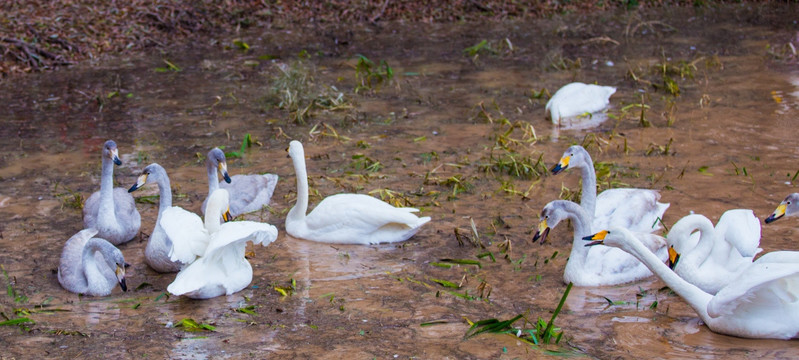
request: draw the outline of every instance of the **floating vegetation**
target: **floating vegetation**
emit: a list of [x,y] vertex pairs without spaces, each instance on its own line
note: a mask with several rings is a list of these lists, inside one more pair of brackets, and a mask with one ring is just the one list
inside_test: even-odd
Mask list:
[[788,63],[793,62],[799,59],[799,55],[796,46],[792,42],[788,42],[782,45],[778,45],[766,44],[766,53],[771,59],[782,62]]
[[166,72],[181,72],[182,70],[181,68],[173,63],[166,59],[163,59],[163,61],[166,65],[166,67],[158,67],[154,69],[156,73],[157,72],[163,73]]
[[521,155],[517,153],[506,151],[501,152],[499,155],[495,156],[493,150],[488,159],[488,163],[478,165],[480,170],[487,173],[503,173],[512,176],[516,178],[528,180],[540,178],[543,174],[547,173],[547,169],[543,159],[543,152],[536,158]]
[[357,170],[366,170],[367,172],[374,173],[379,171],[383,166],[380,162],[369,157],[363,154],[356,154],[351,156],[353,160],[349,166]]
[[670,138],[667,144],[662,146],[654,143],[650,143],[649,147],[645,153],[646,156],[657,155],[665,156],[669,155],[671,147],[674,139]]
[[452,259],[447,258],[443,259],[439,259],[439,262],[446,263],[450,263],[462,265],[475,265],[479,268],[482,268],[480,261],[468,259]]
[[61,208],[66,207],[76,209],[82,209],[85,200],[81,194],[70,189],[65,186],[62,186],[65,191],[59,193],[58,190],[60,183],[56,182],[54,186],[53,192],[53,196],[59,199],[61,203]]
[[[559,343],[563,335],[561,329],[554,326],[555,320],[559,314],[571,289],[573,284],[569,283],[557,306],[548,322],[539,317],[538,321],[534,323],[530,322],[527,318],[527,313],[518,315],[508,320],[500,321],[494,318],[472,322],[467,319],[467,321],[471,325],[463,338],[469,338],[483,333],[509,334],[531,345],[535,345],[555,343]],[[523,323],[521,328],[515,328],[511,326],[520,319],[524,319]],[[529,329],[523,329],[527,324],[535,326]]]
[[271,81],[270,98],[274,99],[277,107],[289,111],[289,120],[298,124],[305,124],[307,118],[314,115],[314,110],[339,110],[352,108],[351,102],[345,97],[343,92],[338,91],[335,87],[322,86],[314,82],[314,68],[301,60],[296,60],[288,64],[278,64],[279,73]]
[[403,193],[395,191],[388,189],[376,189],[368,192],[368,194],[373,196],[378,195],[380,199],[396,207],[412,207],[415,205]]
[[358,54],[358,61],[354,67],[356,80],[357,84],[355,90],[354,90],[356,94],[363,90],[370,90],[384,83],[387,83],[393,79],[393,71],[392,69],[385,60],[380,60],[377,65],[365,56]]
[[246,150],[251,147],[254,143],[262,145],[259,141],[253,141],[250,133],[246,133],[242,140],[242,143],[239,151],[225,152],[225,156],[228,158],[242,158]]
[[237,312],[242,313],[253,316],[258,315],[254,310],[258,307],[255,305],[249,305],[247,306],[241,307],[234,309]]
[[175,329],[179,327],[186,331],[191,332],[211,331],[215,331],[216,327],[209,324],[196,322],[193,318],[184,318],[174,325]]
[[448,196],[448,200],[452,200],[457,199],[457,195],[462,193],[466,193],[472,190],[474,186],[469,181],[465,180],[463,174],[458,174],[451,176],[447,178],[431,178],[429,172],[425,175],[424,184],[434,184],[447,187],[451,187],[452,191],[450,195]]
[[295,293],[296,293],[296,280],[292,278],[291,277],[289,284],[289,286],[282,286],[276,285],[272,288],[279,293],[284,297],[291,296]]

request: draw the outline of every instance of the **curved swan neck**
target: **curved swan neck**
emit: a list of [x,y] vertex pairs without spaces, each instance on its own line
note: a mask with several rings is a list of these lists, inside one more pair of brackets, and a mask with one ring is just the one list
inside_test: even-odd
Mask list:
[[306,166],[303,151],[298,151],[298,154],[293,154],[292,159],[295,171],[295,175],[297,180],[297,199],[295,205],[288,213],[287,217],[295,220],[304,218],[307,212],[309,193]]
[[113,174],[114,166],[113,161],[109,158],[103,155],[102,162],[101,184],[100,189],[100,201],[99,210],[100,214],[114,214],[114,209],[113,178]]
[[632,255],[647,266],[650,270],[676,293],[684,299],[697,313],[704,322],[707,323],[712,319],[708,316],[707,310],[707,306],[713,296],[703,291],[694,285],[689,283],[680,277],[666,266],[661,260],[632,235],[628,230],[616,229],[611,232],[623,231],[625,235],[625,240],[618,247]]
[[[95,253],[99,251],[106,261],[108,263],[108,259],[112,259],[112,254],[114,247],[108,242],[98,238],[91,238],[85,243],[82,254],[82,269],[84,274],[88,277],[95,273],[100,273],[100,266],[106,265],[108,264],[98,264],[96,260]],[[92,279],[88,279],[91,284]]]
[[[715,240],[715,230],[710,220],[703,216],[699,215],[695,215],[690,218],[688,223],[689,229],[698,230],[700,233],[700,237],[697,244],[691,249],[684,249],[680,248],[686,255],[690,254],[689,259],[696,259],[696,262],[692,265],[697,266],[710,256]],[[682,241],[688,241],[691,231],[685,231],[685,236],[680,238]]]

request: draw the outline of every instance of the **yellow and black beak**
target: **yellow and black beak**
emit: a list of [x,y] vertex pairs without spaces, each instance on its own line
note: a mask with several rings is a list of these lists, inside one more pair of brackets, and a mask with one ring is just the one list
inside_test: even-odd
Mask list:
[[148,174],[142,174],[137,178],[137,182],[127,191],[130,193],[142,187],[146,184],[146,179],[147,181]]
[[668,265],[670,269],[674,270],[674,269],[678,262],[680,258],[680,254],[674,249],[673,245],[668,248]]
[[231,179],[228,173],[227,168],[226,162],[219,162],[218,167],[219,170],[223,176],[224,179],[226,183],[231,183]]
[[118,153],[118,149],[115,148],[110,150],[110,156],[112,161],[117,165],[122,165],[122,163],[119,157]]
[[224,222],[228,222],[232,220],[233,218],[231,214],[230,215],[229,207],[222,215],[223,220]]
[[551,170],[552,174],[554,175],[559,173],[568,168],[570,159],[570,155],[568,155],[561,158],[558,164],[555,165]]
[[543,219],[539,222],[538,229],[534,235],[532,242],[535,242],[539,240],[539,237],[541,240],[541,244],[543,245],[547,237],[550,230],[550,228],[548,227],[546,219]]
[[787,205],[785,202],[782,202],[777,208],[769,217],[765,219],[765,223],[770,223],[779,219],[784,216],[786,211]]
[[126,292],[127,288],[125,278],[125,270],[124,266],[120,266],[118,263],[116,269],[115,273],[118,280],[120,286],[122,290]]
[[607,230],[603,230],[599,232],[589,236],[583,237],[583,240],[589,241],[593,241],[589,243],[584,246],[591,246],[603,244],[605,238],[610,232]]

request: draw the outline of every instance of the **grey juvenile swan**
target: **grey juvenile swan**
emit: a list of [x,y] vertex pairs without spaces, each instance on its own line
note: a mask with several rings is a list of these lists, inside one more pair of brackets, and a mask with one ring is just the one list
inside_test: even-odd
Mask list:
[[118,284],[123,291],[127,290],[125,279],[125,262],[121,251],[106,240],[92,237],[98,233],[96,229],[90,228],[81,231],[71,237],[64,246],[62,253],[58,270],[58,279],[63,288],[71,292],[94,296],[105,296],[110,294],[114,287]]
[[[240,175],[229,176],[227,169],[226,159],[223,151],[218,148],[213,148],[209,152],[205,162],[206,166],[209,184],[208,197],[218,188],[226,189],[230,195],[230,213],[233,218],[243,214],[259,210],[264,206],[268,205],[273,193],[278,180],[278,176],[274,174],[262,174]],[[202,206],[202,211],[205,215],[205,210],[208,199],[207,197]],[[218,180],[217,170],[221,173],[225,182]]]
[[103,146],[102,151],[102,170],[100,190],[94,193],[86,200],[83,210],[84,228],[97,228],[97,236],[117,245],[131,240],[138,234],[141,222],[140,215],[135,206],[134,199],[124,188],[113,188],[113,166],[123,164],[119,158],[117,146],[113,140],[107,140]]

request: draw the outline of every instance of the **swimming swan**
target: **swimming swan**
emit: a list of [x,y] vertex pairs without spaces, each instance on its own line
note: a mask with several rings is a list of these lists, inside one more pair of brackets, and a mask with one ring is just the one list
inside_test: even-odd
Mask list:
[[[205,162],[207,171],[209,186],[208,197],[217,189],[220,188],[226,189],[230,194],[230,213],[233,218],[243,214],[259,210],[264,206],[269,204],[278,180],[278,176],[274,174],[262,174],[240,175],[229,176],[227,169],[226,159],[223,151],[218,148],[213,148],[209,152]],[[217,170],[222,174],[224,181],[218,181]],[[207,201],[207,197],[202,206],[202,211],[204,215]]]
[[157,163],[153,163],[144,168],[136,183],[127,192],[132,192],[142,187],[146,184],[156,182],[159,189],[159,208],[155,226],[150,236],[145,249],[145,261],[150,267],[159,272],[178,272],[185,264],[178,261],[172,261],[169,256],[172,246],[172,242],[164,230],[160,223],[164,213],[172,207],[172,195],[169,178],[164,168]]
[[121,251],[106,240],[92,237],[98,233],[96,229],[90,228],[82,230],[73,236],[65,243],[60,260],[60,264],[58,268],[58,280],[62,287],[70,292],[94,296],[108,296],[115,286],[119,285],[123,291],[127,291],[125,279],[125,262]]
[[634,232],[652,232],[660,228],[660,220],[670,204],[658,202],[660,195],[657,190],[630,188],[621,188],[605,190],[597,196],[596,191],[596,176],[593,162],[589,154],[582,146],[575,145],[570,147],[565,151],[558,164],[554,166],[551,172],[557,174],[569,168],[575,168],[580,169],[582,180],[581,206],[592,219],[592,229],[605,229],[616,226],[626,228]]
[[679,295],[694,309],[705,324],[714,332],[740,337],[753,338],[787,339],[796,338],[799,334],[799,252],[789,251],[772,252],[762,256],[715,295],[708,294],[680,277],[669,268],[626,229],[616,228],[604,231],[584,238],[590,241],[586,246],[602,244],[622,249],[636,257],[661,279],[668,287]]
[[[585,247],[582,238],[591,233],[589,217],[583,209],[574,202],[563,200],[556,200],[547,204],[542,211],[537,231],[532,241],[540,240],[544,242],[550,230],[566,219],[571,219],[574,229],[572,249],[564,273],[564,283],[572,282],[577,286],[599,286],[620,284],[639,280],[653,275],[643,264],[630,255],[618,249],[608,247],[602,248],[598,247],[592,248]],[[656,251],[664,263],[667,257],[666,242],[662,237],[648,233],[636,233],[651,251]]]
[[324,199],[306,216],[308,204],[308,185],[303,146],[299,141],[291,141],[288,149],[289,155],[292,159],[297,179],[297,202],[289,212],[285,221],[286,232],[294,237],[318,242],[344,244],[372,244],[398,242],[406,240],[418,232],[421,226],[430,221],[430,217],[418,217],[412,213],[418,209],[405,207],[397,208],[373,197],[361,194],[335,194]]
[[760,223],[751,210],[745,209],[732,209],[723,214],[714,229],[712,222],[704,216],[697,214],[687,215],[673,225],[667,237],[669,255],[668,266],[682,278],[710,294],[715,294],[749,267],[755,255],[762,249],[758,248],[761,234]]
[[556,124],[559,124],[563,118],[567,118],[589,113],[597,112],[604,109],[608,106],[610,96],[616,92],[616,87],[602,86],[577,82],[573,82],[561,87],[552,97],[547,103],[545,109],[545,114],[549,114],[551,121]]
[[124,188],[113,188],[113,166],[123,164],[119,158],[117,146],[113,140],[107,140],[102,149],[102,165],[101,186],[99,191],[95,192],[86,200],[83,210],[84,228],[94,228],[98,230],[97,236],[116,245],[132,240],[139,232],[141,221],[140,215],[136,208],[133,198]]
[[209,198],[208,211],[206,218],[206,228],[212,223],[209,242],[207,247],[202,255],[178,273],[175,280],[166,288],[173,295],[182,295],[196,299],[206,299],[224,295],[230,295],[243,289],[249,285],[252,280],[252,267],[245,257],[246,242],[266,246],[277,239],[278,233],[277,228],[269,224],[247,221],[228,222],[224,224],[219,223],[220,215],[229,220],[227,213],[229,197],[227,190],[218,188]]

